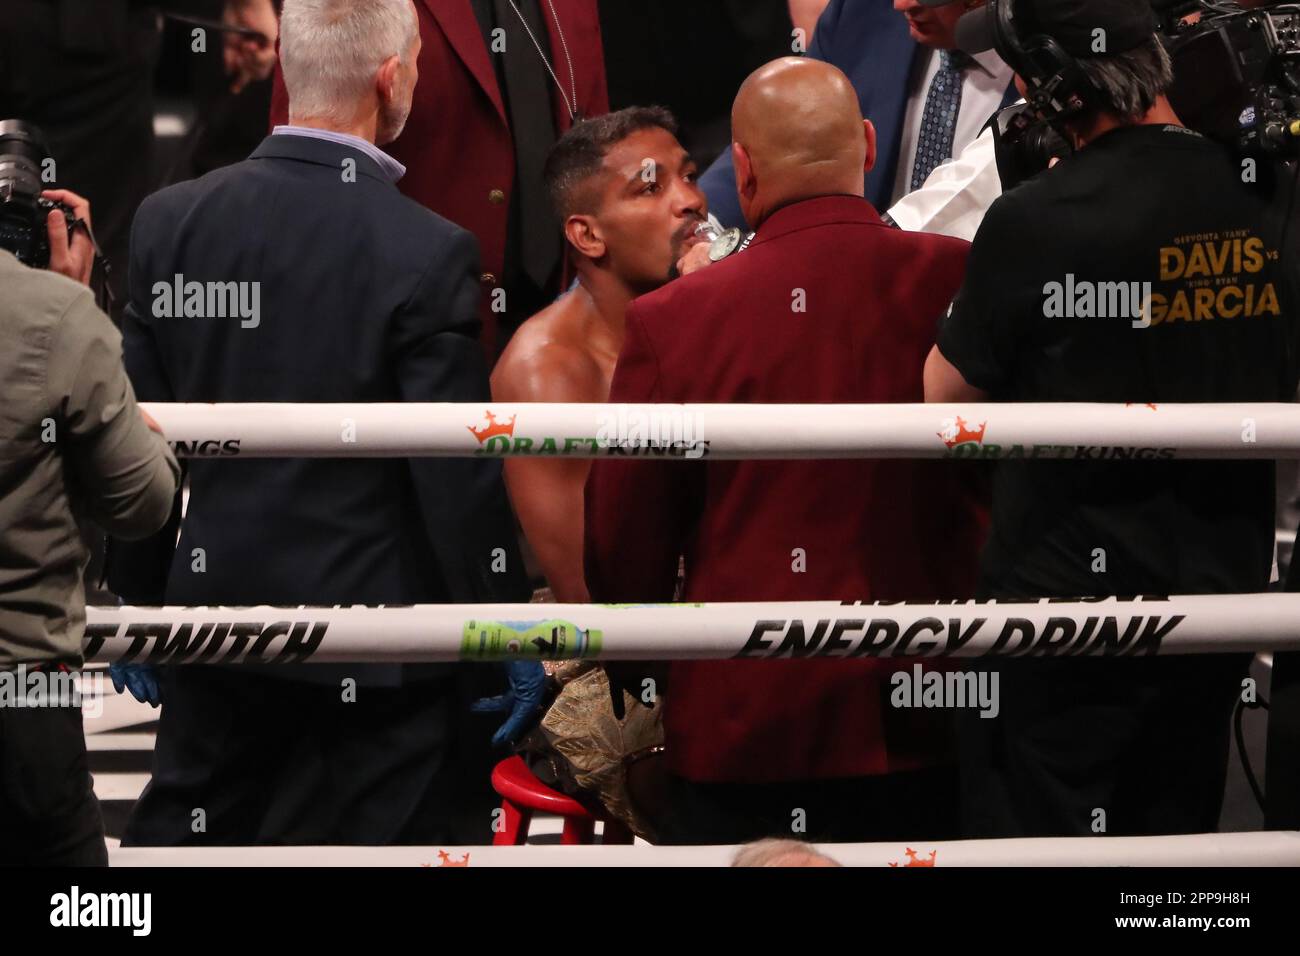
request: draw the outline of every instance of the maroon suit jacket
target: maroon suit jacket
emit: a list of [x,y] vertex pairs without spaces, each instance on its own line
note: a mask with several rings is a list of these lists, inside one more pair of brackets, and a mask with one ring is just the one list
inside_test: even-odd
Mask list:
[[[480,305],[483,344],[491,361],[498,349],[496,313],[492,312],[490,292],[502,276],[508,212],[514,177],[513,143],[496,75],[470,0],[416,0],[422,45],[418,62],[419,78],[409,119],[402,135],[385,149],[409,170],[398,185],[403,193],[476,235],[480,246],[483,294]],[[606,78],[596,0],[553,0],[574,68],[579,114],[590,117],[609,112]],[[550,48],[556,52],[556,70],[568,90],[567,64],[560,52],[563,48],[547,2],[540,5],[550,36]],[[277,64],[271,114],[272,125],[288,122],[287,93]],[[557,129],[562,133],[572,125],[559,90],[552,85],[551,94]]]
[[[597,460],[586,488],[586,570],[593,601],[636,602],[671,600],[679,554],[685,554],[685,601],[952,599],[972,597],[983,526],[953,462],[905,460],[717,461]],[[770,215],[747,250],[635,300],[627,312],[625,341],[612,382],[610,402],[783,403],[894,403],[923,401],[922,370],[938,326],[962,279],[967,242],[888,229],[862,197],[830,196],[794,203]],[[665,695],[667,756],[672,772],[695,781],[752,783],[866,776],[933,764],[945,754],[943,715],[890,708],[888,676],[900,663],[885,660],[675,661]],[[806,313],[791,310],[796,288],[806,295]],[[792,571],[796,548],[806,553],[806,571]]]

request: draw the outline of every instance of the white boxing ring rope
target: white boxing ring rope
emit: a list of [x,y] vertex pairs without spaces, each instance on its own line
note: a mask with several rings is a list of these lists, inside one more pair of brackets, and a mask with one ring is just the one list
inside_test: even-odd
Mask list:
[[522,455],[537,457],[640,457],[737,459],[830,458],[1028,458],[1050,460],[1138,458],[1259,458],[1300,457],[1300,405],[1283,403],[1144,405],[1061,403],[1015,404],[751,405],[621,405],[568,403],[186,404],[144,404],[181,455],[192,457],[458,457]]
[[[320,608],[87,608],[87,662],[125,660],[167,663],[419,662],[512,659],[725,659],[835,657],[1119,657],[1300,648],[1300,594],[1271,593],[1077,601],[909,603],[770,602],[639,606],[519,604]],[[1152,405],[1075,404],[706,405],[488,404],[145,404],[180,456],[197,458],[336,457],[596,457],[677,459],[914,458],[1084,460],[1300,457],[1300,405],[1276,403]],[[589,847],[442,847],[394,847],[116,848],[112,865],[619,865],[726,865],[735,847]],[[923,863],[933,850],[935,865],[1300,866],[1300,833],[1288,831],[1133,838],[996,840],[914,844]],[[847,865],[907,865],[901,844],[835,844],[824,848]]]
[[425,662],[521,658],[619,660],[912,657],[1124,656],[1300,649],[1300,592],[1243,595],[1198,595],[1128,600],[930,603],[754,602],[658,605],[508,604],[421,605],[406,607],[279,608],[89,607],[84,648],[88,660],[169,663]]
[[[1300,865],[1300,831],[1272,831],[1151,837],[1078,837],[931,842],[921,839],[891,843],[817,844],[823,852],[845,866],[1026,867],[1247,867],[1294,867]],[[111,866],[168,866],[241,867],[282,866],[433,867],[462,865],[472,867],[568,866],[631,867],[729,866],[737,851],[736,846],[643,846],[597,845],[577,846],[537,845],[520,847],[502,846],[425,847],[308,846],[179,848],[130,847],[109,849]]]

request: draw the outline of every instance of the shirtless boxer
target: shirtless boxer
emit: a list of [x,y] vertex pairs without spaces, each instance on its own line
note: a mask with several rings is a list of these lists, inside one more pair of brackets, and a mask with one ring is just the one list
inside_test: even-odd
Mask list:
[[[675,120],[660,108],[630,108],[583,122],[560,138],[547,161],[545,178],[577,270],[578,282],[572,290],[521,325],[496,365],[491,384],[494,400],[502,402],[605,402],[623,341],[624,313],[632,299],[708,263],[708,245],[693,235],[705,216],[707,200],[696,184],[696,168],[675,136]],[[550,671],[563,690],[539,727],[521,743],[535,774],[566,792],[597,798],[611,817],[625,822],[636,834],[652,840],[659,762],[630,756],[651,754],[662,741],[661,709],[632,706],[625,699],[626,716],[612,710],[610,693],[603,669],[561,664]],[[510,458],[505,461],[505,479],[515,510],[557,602],[587,603],[589,598],[583,572],[584,492],[590,460]],[[561,759],[556,743],[565,740]],[[630,757],[637,769],[625,771]]]
[[[706,262],[707,245],[692,235],[707,214],[706,199],[696,183],[697,169],[675,136],[676,123],[667,111],[654,107],[632,107],[585,121],[566,133],[551,151],[544,174],[578,273],[577,287],[522,324],[495,367],[491,383],[493,399],[499,402],[605,402],[623,339],[624,313],[631,300]],[[589,599],[583,573],[583,491],[591,461],[584,459],[539,460],[513,456],[505,461],[505,477],[514,508],[557,602],[586,603]]]

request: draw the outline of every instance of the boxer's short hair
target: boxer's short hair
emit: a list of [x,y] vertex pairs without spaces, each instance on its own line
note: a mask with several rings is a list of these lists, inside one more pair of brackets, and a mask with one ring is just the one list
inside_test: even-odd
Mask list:
[[634,106],[578,122],[559,139],[549,153],[544,169],[544,181],[554,208],[561,222],[570,214],[594,212],[597,190],[589,188],[591,178],[602,171],[604,158],[612,147],[634,133],[647,129],[660,128],[676,136],[677,123],[670,111],[658,106]]

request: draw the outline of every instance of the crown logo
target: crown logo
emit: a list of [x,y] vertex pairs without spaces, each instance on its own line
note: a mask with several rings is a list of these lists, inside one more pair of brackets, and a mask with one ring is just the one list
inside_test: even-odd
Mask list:
[[954,419],[947,419],[941,422],[941,431],[937,433],[948,448],[968,442],[982,443],[986,428],[987,422],[981,423],[978,429],[972,429],[964,419],[958,417]]
[[487,421],[486,425],[478,429],[468,426],[467,427],[475,437],[481,445],[491,438],[498,435],[513,436],[517,415],[513,415],[508,421],[498,422],[492,411],[486,411],[485,416]]
[[[918,858],[916,851],[910,848],[906,848],[905,853],[909,860],[903,867],[935,867],[936,863],[937,850],[933,850],[927,858]],[[895,861],[888,864],[891,867],[897,867],[900,865]]]
[[[440,861],[438,865],[439,868],[450,867],[469,867],[470,852],[466,852],[459,861],[454,861],[446,851],[440,849],[438,856]],[[431,867],[433,864],[422,864],[423,867]]]

